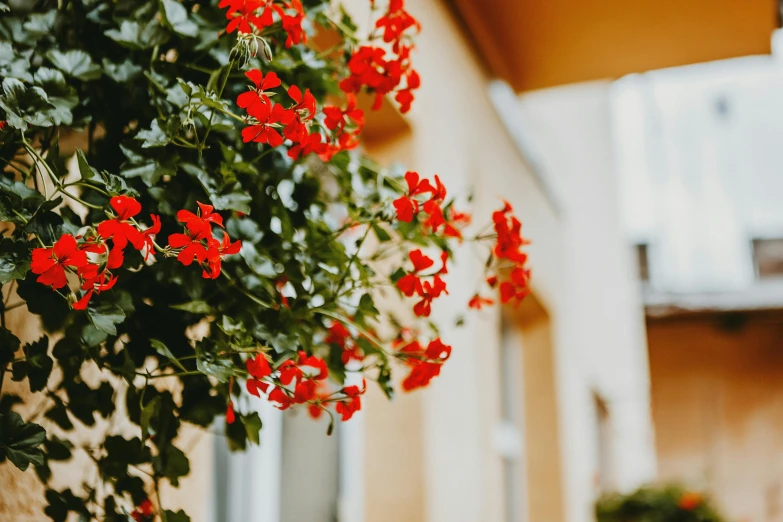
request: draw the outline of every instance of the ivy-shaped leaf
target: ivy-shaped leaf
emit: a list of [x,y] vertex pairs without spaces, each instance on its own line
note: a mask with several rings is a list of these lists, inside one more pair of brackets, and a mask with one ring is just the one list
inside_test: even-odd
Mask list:
[[180,369],[184,371],[187,371],[180,361],[176,358],[166,345],[160,341],[155,339],[150,339],[150,344],[156,351],[156,352],[170,360],[174,364]]
[[103,58],[102,63],[104,74],[116,82],[121,83],[127,82],[139,75],[142,71],[142,68],[129,60],[126,60],[120,63],[114,63],[106,58]]
[[46,56],[53,65],[68,75],[81,80],[86,81],[98,79],[102,74],[100,66],[94,63],[87,52],[77,49],[72,49],[66,52],[53,49]]
[[182,510],[177,511],[176,513],[170,510],[164,510],[166,515],[165,519],[169,522],[190,522],[190,517]]
[[149,49],[166,42],[169,36],[156,19],[151,20],[142,26],[139,22],[127,20],[122,20],[119,30],[113,29],[105,31],[105,35],[125,47],[132,49],[140,50]]
[[3,94],[0,98],[0,106],[6,114],[6,121],[11,127],[21,130],[26,130],[29,125],[44,127],[48,127],[59,123],[54,107],[49,101],[46,93],[42,88],[35,86],[28,88],[20,81],[14,78],[8,77],[2,81]]
[[179,478],[188,474],[190,470],[189,461],[182,450],[170,444],[162,449],[160,454],[152,458],[153,467],[157,473],[169,479],[173,486],[179,486]]
[[188,14],[186,8],[181,4],[173,0],[162,0],[164,18],[168,25],[178,34],[191,37],[195,37],[198,32],[198,26],[192,20],[188,19]]
[[19,241],[15,241],[4,236],[0,241],[0,284],[4,284],[16,279],[22,279],[30,268],[30,250],[26,243]]
[[94,305],[91,303],[87,311],[88,318],[96,328],[110,335],[117,335],[116,325],[122,323],[125,318],[125,313],[117,304],[107,302]]
[[44,336],[32,343],[26,344],[23,349],[25,360],[17,362],[13,364],[13,380],[18,381],[27,378],[31,393],[43,390],[46,386],[53,367],[53,362],[51,358],[48,354],[48,337]]
[[44,461],[44,456],[40,447],[45,439],[45,431],[40,425],[33,423],[25,423],[19,414],[12,411],[0,415],[0,463],[8,459],[20,470],[24,471],[31,465],[42,465]]
[[0,327],[0,367],[5,367],[14,360],[15,354],[19,349],[21,345],[21,342],[11,331],[4,327]]

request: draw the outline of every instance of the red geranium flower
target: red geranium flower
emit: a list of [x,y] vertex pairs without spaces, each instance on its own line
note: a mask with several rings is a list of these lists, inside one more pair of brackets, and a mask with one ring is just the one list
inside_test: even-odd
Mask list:
[[266,76],[258,69],[253,69],[245,72],[245,76],[252,81],[256,89],[240,94],[237,99],[237,105],[241,108],[247,109],[259,103],[262,103],[262,97],[266,91],[281,86],[281,81],[275,72],[268,72]]
[[432,283],[426,280],[423,284],[422,291],[419,295],[422,297],[422,300],[415,304],[413,310],[416,315],[422,317],[428,317],[431,313],[431,304],[432,300],[438,297],[443,293],[447,293],[445,282],[440,277],[435,276]]
[[343,131],[349,120],[352,120],[357,126],[362,127],[364,123],[364,112],[356,107],[356,96],[350,92],[347,96],[347,104],[345,109],[335,106],[326,106],[322,109],[325,116],[324,124],[331,130],[336,130]]
[[316,110],[316,100],[308,88],[303,95],[297,85],[291,85],[288,90],[288,95],[293,99],[296,104],[292,109],[298,113],[305,113],[301,121],[306,121],[310,120],[315,116]]
[[54,290],[66,286],[67,282],[65,267],[72,267],[77,269],[86,265],[88,261],[86,252],[79,249],[75,238],[69,234],[65,234],[50,248],[37,248],[32,251],[31,271],[39,276],[36,281],[46,285],[50,285]]
[[292,111],[288,111],[281,104],[273,104],[267,96],[262,96],[261,102],[248,107],[247,111],[250,116],[254,118],[255,122],[242,130],[242,136],[245,143],[251,142],[266,143],[273,147],[277,147],[283,143],[283,137],[274,129],[281,125],[285,126],[293,120],[295,115]]
[[229,400],[227,406],[225,417],[226,417],[226,422],[229,424],[233,424],[235,421],[235,412],[233,408],[233,404],[231,400]]
[[468,304],[469,308],[480,310],[484,305],[491,305],[495,302],[491,299],[482,297],[478,294],[475,294],[470,300]]
[[99,224],[97,228],[98,234],[104,239],[113,239],[114,247],[123,250],[129,242],[138,250],[142,249],[146,243],[145,238],[135,225],[127,221],[136,216],[141,210],[141,205],[138,201],[131,197],[125,196],[115,196],[110,199],[110,204],[116,214],[115,218],[107,220]]

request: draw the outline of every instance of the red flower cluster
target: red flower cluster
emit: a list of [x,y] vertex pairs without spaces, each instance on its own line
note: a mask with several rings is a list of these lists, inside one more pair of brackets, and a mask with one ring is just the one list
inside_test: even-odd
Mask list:
[[[286,91],[293,102],[289,107],[271,101],[272,90],[281,86],[281,81],[274,71],[264,75],[260,70],[254,69],[245,73],[254,86],[250,91],[240,94],[236,105],[247,110],[249,126],[243,129],[242,136],[245,143],[251,142],[264,143],[276,148],[287,140],[291,143],[287,154],[294,160],[312,153],[320,155],[326,162],[337,152],[354,148],[358,145],[357,137],[363,124],[363,112],[355,107],[355,101],[349,100],[347,108],[329,107],[324,108],[326,116],[325,126],[333,131],[331,136],[326,138],[319,132],[310,130],[317,113],[316,101],[308,88],[303,94],[299,86],[293,85]],[[353,122],[348,131],[346,128],[348,123],[347,118]]]
[[195,261],[203,268],[202,277],[214,279],[220,275],[222,260],[227,255],[237,254],[241,247],[241,241],[231,242],[228,235],[224,230],[221,241],[213,236],[212,224],[223,227],[222,217],[218,214],[213,212],[213,206],[198,202],[199,214],[195,214],[187,210],[180,210],[177,214],[177,220],[185,225],[185,233],[179,233],[171,234],[168,239],[170,256],[176,254],[177,260],[187,267]]
[[329,327],[327,335],[323,341],[327,344],[336,345],[342,349],[341,361],[345,364],[352,360],[362,361],[364,357],[363,351],[354,341],[348,329],[342,323],[336,322]]
[[316,396],[317,383],[329,377],[325,361],[314,356],[308,356],[305,352],[299,351],[297,363],[290,359],[283,362],[276,371],[277,375],[273,377],[273,371],[263,353],[259,353],[256,357],[245,362],[249,376],[246,385],[247,389],[250,394],[260,397],[260,392],[266,393],[271,384],[273,388],[269,395],[269,400],[278,403],[278,407],[284,410],[295,404],[299,404],[314,400]]
[[699,507],[703,503],[703,499],[702,495],[697,492],[685,492],[678,501],[678,507],[683,510],[688,511],[692,511]]
[[387,60],[387,51],[382,46],[371,44],[362,46],[353,53],[348,61],[350,75],[340,83],[340,88],[347,93],[358,93],[365,87],[377,95],[372,109],[377,110],[381,107],[384,95],[394,92],[402,113],[407,113],[414,99],[413,90],[420,88],[420,77],[412,67],[410,57],[413,46],[410,40],[411,33],[419,31],[421,25],[404,8],[404,0],[390,0],[387,12],[376,21],[376,28],[382,29],[382,40],[387,44],[391,43],[391,57]]
[[348,386],[336,393],[328,393],[326,383],[328,372],[325,360],[299,351],[297,361],[290,359],[285,361],[274,371],[270,365],[264,354],[260,353],[253,358],[246,361],[248,376],[246,384],[247,391],[252,395],[259,397],[270,389],[267,399],[276,403],[279,409],[285,410],[296,404],[309,403],[309,414],[317,419],[328,404],[335,403],[335,411],[341,415],[343,421],[349,420],[355,412],[361,410],[361,396],[366,390],[366,384],[361,389],[357,386]]
[[[95,294],[111,289],[118,281],[111,271],[120,268],[124,261],[124,249],[130,244],[139,251],[145,250],[145,260],[151,255],[154,248],[153,236],[160,231],[160,217],[151,214],[153,226],[143,231],[134,218],[141,210],[141,204],[130,196],[115,196],[109,201],[113,211],[111,218],[99,224],[96,228],[97,234],[84,237],[65,234],[60,237],[51,248],[35,248],[32,253],[31,271],[39,276],[36,281],[50,286],[55,290],[65,287],[67,283],[67,272],[74,273],[78,276],[81,290],[85,293],[73,305],[73,309],[82,310],[86,309],[91,298]],[[112,239],[112,248],[107,245],[108,239]]]
[[[443,251],[441,255],[442,267],[436,272],[428,276],[419,273],[434,265],[434,261],[419,249],[409,252],[409,258],[415,268],[397,281],[397,287],[404,295],[411,297],[415,294],[422,298],[414,306],[413,311],[418,316],[428,317],[431,312],[431,301],[447,291],[445,282],[441,279],[440,274],[447,273],[446,263],[448,258],[448,253]],[[432,281],[421,281],[426,277],[432,277]]]
[[136,522],[151,522],[153,519],[155,514],[154,507],[152,503],[149,499],[145,499],[143,502],[130,513],[131,518]]
[[403,381],[402,386],[404,390],[408,391],[427,386],[431,379],[439,375],[441,366],[450,356],[452,348],[441,341],[438,337],[429,343],[425,350],[418,341],[414,340],[406,343],[399,349],[398,356],[404,359],[407,365],[411,368],[411,372]]
[[[507,303],[513,300],[518,304],[530,293],[530,270],[526,268],[527,256],[520,248],[530,243],[521,237],[521,223],[515,216],[510,215],[513,210],[509,202],[504,202],[504,208],[493,213],[493,223],[496,234],[496,242],[493,248],[493,254],[498,261],[504,260],[511,263],[510,270],[503,280],[499,281],[500,275],[492,275],[485,280],[489,286],[495,288],[500,281],[500,299],[502,303]],[[469,301],[469,307],[479,309],[486,304],[492,304],[492,300],[476,294]],[[506,266],[502,268],[510,268]]]
[[[442,235],[462,239],[462,234],[455,224],[463,225],[470,222],[470,215],[450,211],[448,221],[444,214],[442,206],[446,197],[446,189],[436,174],[434,178],[435,187],[425,178],[420,178],[417,172],[408,171],[404,176],[408,187],[408,192],[393,202],[399,220],[410,223],[422,209],[427,215],[423,222],[424,227],[428,229],[433,233],[438,233],[439,229],[443,227]],[[420,199],[423,194],[430,194],[429,198],[421,203]]]
[[229,21],[225,32],[252,33],[273,25],[276,21],[275,14],[287,36],[285,44],[289,49],[292,45],[306,42],[306,36],[302,29],[302,22],[304,18],[304,11],[300,0],[293,0],[278,2],[274,0],[221,0],[219,8],[227,8],[226,17]]

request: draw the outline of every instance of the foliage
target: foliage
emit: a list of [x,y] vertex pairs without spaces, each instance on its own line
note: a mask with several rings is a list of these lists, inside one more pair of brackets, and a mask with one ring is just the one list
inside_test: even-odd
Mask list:
[[596,504],[596,513],[598,522],[720,522],[724,520],[719,514],[708,498],[697,492],[687,490],[678,486],[667,485],[643,487],[629,494],[613,494],[602,497]]
[[[371,2],[375,25],[361,32],[342,8],[321,0],[68,0],[0,1],[0,160],[0,220],[3,232],[0,242],[0,389],[5,377],[25,383],[41,409],[25,422],[15,409],[22,400],[6,393],[0,402],[0,457],[23,470],[32,465],[43,483],[50,483],[53,462],[70,460],[74,452],[87,452],[96,469],[96,482],[46,490],[47,516],[61,522],[72,513],[91,519],[188,521],[187,514],[162,509],[156,494],[162,480],[176,486],[191,468],[177,438],[183,423],[207,428],[217,416],[226,414],[228,444],[233,450],[258,442],[261,423],[250,396],[263,397],[282,409],[304,404],[314,418],[324,414],[347,421],[360,407],[367,380],[375,381],[391,399],[394,364],[409,370],[401,385],[406,391],[428,385],[452,352],[429,319],[433,302],[447,292],[445,277],[454,241],[473,241],[487,245],[484,292],[497,287],[501,302],[518,302],[527,295],[529,277],[519,224],[508,205],[494,214],[492,228],[472,237],[462,237],[470,216],[457,211],[440,179],[383,170],[358,151],[364,116],[355,95],[373,93],[373,109],[389,102],[408,112],[421,80],[412,66],[413,39],[420,26],[399,1]],[[39,317],[46,334],[26,345],[5,326],[6,311],[23,307]],[[412,314],[394,314],[381,305],[393,292],[412,304]],[[99,445],[75,444],[72,432],[87,429],[101,432]],[[122,431],[98,420],[125,416],[136,428]],[[495,299],[477,292],[468,306],[479,309]],[[335,35],[336,45],[319,49],[317,35]]]

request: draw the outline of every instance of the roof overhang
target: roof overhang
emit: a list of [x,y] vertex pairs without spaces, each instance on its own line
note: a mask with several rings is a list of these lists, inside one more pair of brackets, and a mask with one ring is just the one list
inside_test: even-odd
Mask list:
[[598,79],[613,79],[631,73],[749,55],[770,53],[772,31],[779,26],[779,8],[777,0],[512,0],[448,0],[456,9],[480,53],[494,75],[509,82],[518,92]]

